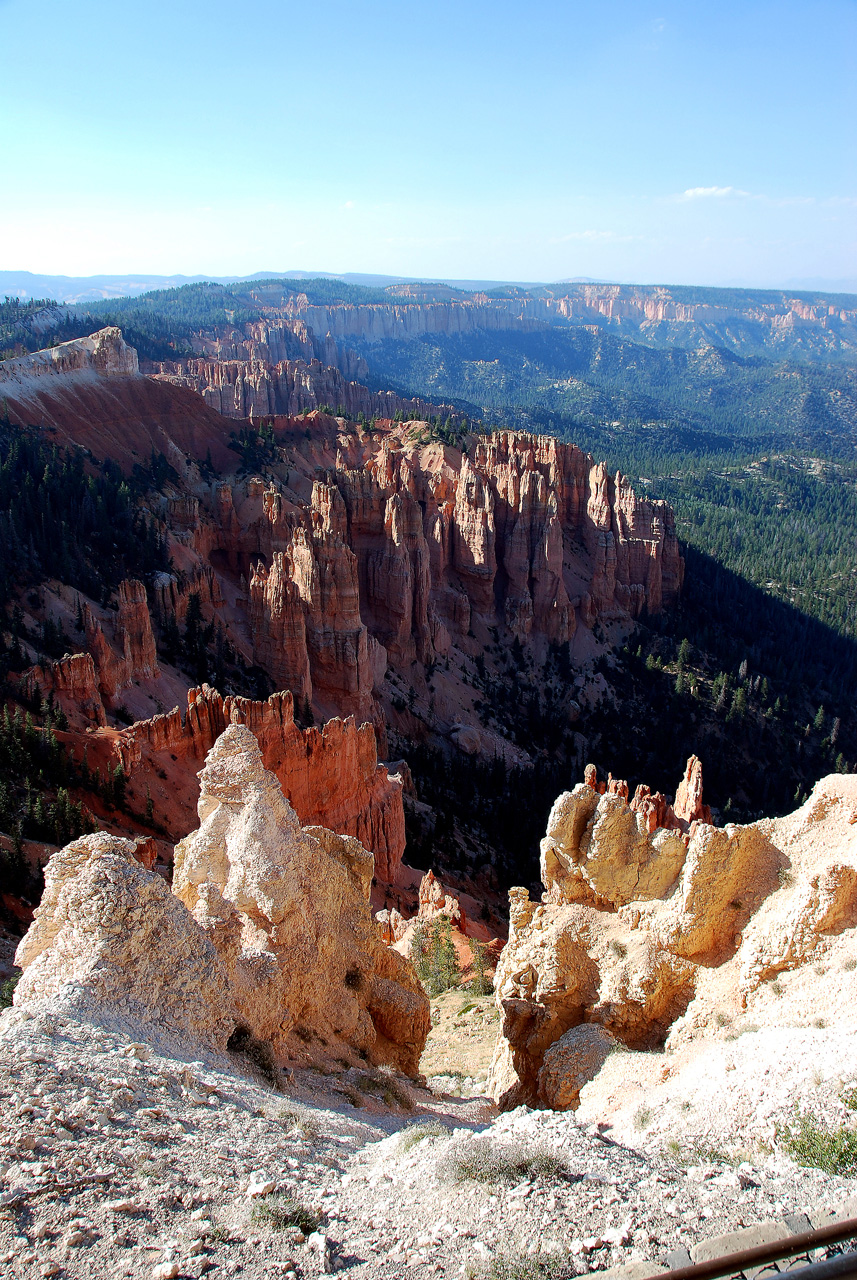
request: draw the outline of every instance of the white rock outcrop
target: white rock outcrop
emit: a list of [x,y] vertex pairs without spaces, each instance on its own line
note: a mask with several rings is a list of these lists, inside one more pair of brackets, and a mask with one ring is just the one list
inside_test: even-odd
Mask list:
[[34,922],[18,949],[16,962],[24,971],[13,1000],[20,1010],[62,1012],[82,1020],[112,1026],[138,1038],[178,1040],[195,1051],[224,1050],[237,1029],[269,1045],[275,1060],[319,1061],[346,1055],[415,1074],[430,1025],[429,1003],[410,963],[381,942],[368,903],[375,862],[358,840],[319,827],[302,829],[275,776],[264,768],[258,741],[246,726],[232,725],[217,740],[201,773],[200,828],[177,845],[173,889],[137,861],[134,842],[103,833],[86,836],[55,854],[47,868],[45,893]]
[[240,1022],[260,1039],[270,1042],[277,1057],[334,1055],[348,1047],[378,1063],[388,1063],[415,1074],[430,1025],[429,1003],[409,962],[386,947],[380,939],[368,905],[374,859],[356,839],[319,828],[302,829],[275,776],[264,768],[258,743],[248,727],[232,724],[215,743],[200,774],[199,828],[176,846],[173,888],[218,952],[228,972]]
[[101,832],[82,837],[53,855],[46,870],[44,894],[33,924],[18,947],[15,962],[24,972],[15,991],[15,1006],[27,1009],[59,1012],[148,1038],[176,1040],[205,1049],[224,1049],[235,1024],[227,973],[212,944],[201,933],[192,916],[160,877],[145,869],[136,858],[134,842]]

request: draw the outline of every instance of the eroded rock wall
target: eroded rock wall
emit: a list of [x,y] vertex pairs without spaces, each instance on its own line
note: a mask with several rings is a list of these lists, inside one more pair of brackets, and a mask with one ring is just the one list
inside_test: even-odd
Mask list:
[[[833,969],[843,978],[857,961],[857,779],[835,775],[818,783],[807,803],[789,818],[718,828],[694,815],[703,813],[701,763],[691,758],[672,806],[661,796],[628,803],[626,783],[599,788],[590,768],[585,783],[557,798],[542,845],[543,900],[534,903],[525,889],[510,890],[510,937],[497,968],[496,997],[504,1021],[488,1085],[501,1105],[576,1106],[588,1061],[594,1075],[603,1062],[607,1040],[570,1037],[571,1030],[593,1023],[632,1050],[678,1045],[697,1036],[722,1034],[737,1010],[752,1007],[754,1015],[780,1025],[815,1013],[808,995],[811,975]],[[764,982],[795,969],[803,974],[793,1003],[769,1001]],[[824,1005],[823,984],[819,979],[816,1007]],[[652,825],[659,811],[666,826]]]
[[394,882],[405,849],[405,828],[401,781],[378,762],[375,730],[370,723],[357,724],[353,717],[332,719],[320,728],[301,729],[294,721],[294,700],[289,692],[274,694],[266,702],[230,696],[223,698],[217,690],[204,686],[190,690],[184,718],[179,708],[134,724],[119,734],[113,747],[129,779],[142,769],[154,774],[175,756],[186,765],[203,758],[230,723],[247,725],[259,743],[265,765],[275,776],[302,823],[319,825],[358,839],[374,854],[377,878]]

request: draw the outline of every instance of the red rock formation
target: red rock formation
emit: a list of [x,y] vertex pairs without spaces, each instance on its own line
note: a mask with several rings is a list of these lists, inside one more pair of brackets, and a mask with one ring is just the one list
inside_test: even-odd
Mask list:
[[161,623],[171,618],[180,623],[184,621],[190,596],[195,593],[199,598],[200,605],[209,612],[221,608],[224,603],[221,583],[210,564],[201,564],[178,580],[174,575],[162,573],[156,576],[153,591],[153,608]]
[[630,805],[632,810],[642,815],[646,830],[650,835],[658,828],[669,828],[672,824],[671,810],[665,797],[659,792],[652,793],[647,785],[639,784]]
[[129,474],[135,464],[147,464],[153,450],[166,456],[179,472],[184,474],[186,456],[201,462],[210,454],[214,466],[225,470],[235,466],[235,454],[228,447],[231,424],[204,404],[201,398],[188,389],[162,384],[137,373],[137,353],[125,344],[119,330],[109,329],[20,359],[0,362],[0,394],[11,422],[22,426],[37,422],[53,429],[53,441],[61,446],[72,444],[91,450],[97,459],[112,458]]
[[[629,806],[632,811],[641,815],[646,830],[650,835],[658,828],[681,831],[687,837],[694,822],[711,823],[711,808],[702,803],[702,764],[696,756],[691,756],[687,762],[684,775],[678,787],[674,804],[670,804],[664,795],[658,792],[653,793],[647,785],[639,783]],[[584,769],[584,784],[598,794],[616,795],[627,801],[629,793],[627,781],[608,775],[608,784],[598,783],[596,767],[590,763]]]
[[620,779],[614,779],[611,772],[608,777],[606,788],[607,794],[617,795],[627,801],[629,793],[628,785],[627,781]]
[[584,774],[584,781],[585,785],[598,794],[604,794],[606,790],[606,784],[598,782],[596,768],[593,764],[589,764],[585,767]]
[[30,669],[25,678],[25,690],[28,698],[32,699],[38,694],[48,698],[52,693],[74,725],[82,716],[83,723],[93,723],[102,727],[106,725],[106,715],[99,690],[95,665],[91,653],[77,653],[49,663],[42,667],[37,665]]
[[[339,531],[344,524],[343,500],[336,489],[316,483],[309,510],[309,528],[299,524],[293,528],[286,549],[273,551],[271,569],[258,562],[249,583],[249,616],[253,635],[254,657],[282,687],[291,689],[300,702],[313,698],[314,686],[317,701],[333,703],[337,710],[369,719],[373,710],[372,693],[376,682],[377,656],[360,615],[357,559]],[[267,503],[271,526],[278,522],[280,503]]]
[[702,803],[702,762],[695,756],[691,756],[687,762],[684,775],[678,786],[673,806],[674,814],[680,821],[689,825],[695,821],[711,823],[710,807]]
[[358,726],[353,718],[329,720],[322,728],[301,729],[294,723],[292,694],[276,693],[265,702],[222,696],[206,685],[189,691],[187,712],[183,720],[179,709],[134,724],[119,734],[114,749],[129,779],[158,769],[158,757],[167,754],[186,761],[200,761],[229,723],[246,724],[258,739],[266,767],[275,773],[303,825],[325,826],[340,834],[353,835],[375,855],[376,878],[388,882],[394,881],[406,845],[401,782],[378,763],[375,731],[370,723]]
[[135,680],[156,679],[159,675],[156,646],[151,624],[145,585],[138,580],[126,579],[120,583],[118,593],[119,603],[113,630],[114,641],[120,652],[107,640],[101,622],[86,603],[82,606],[87,647],[94,660],[99,690],[104,697],[113,700],[119,691]]

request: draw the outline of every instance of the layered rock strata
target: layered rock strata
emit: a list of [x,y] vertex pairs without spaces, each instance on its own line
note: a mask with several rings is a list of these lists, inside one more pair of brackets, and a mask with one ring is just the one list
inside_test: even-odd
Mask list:
[[720,347],[733,345],[736,333],[751,337],[762,345],[775,347],[807,340],[812,346],[853,348],[857,311],[841,301],[789,297],[787,293],[730,305],[725,299],[702,302],[675,297],[670,288],[583,283],[540,290],[538,297],[524,292],[507,298],[475,293],[467,297],[439,300],[425,298],[425,288],[404,286],[388,303],[354,305],[343,303],[325,305],[311,304],[306,296],[299,294],[281,302],[281,314],[325,334],[341,348],[344,343],[370,344],[382,341],[410,341],[427,334],[463,334],[480,331],[530,330],[548,325],[583,325],[615,328],[644,337],[661,329],[686,342],[681,330],[690,331],[697,341],[707,339]]
[[321,1061],[346,1053],[415,1074],[430,1025],[428,1002],[409,963],[381,943],[368,906],[374,867],[372,855],[356,840],[319,827],[302,828],[273,774],[265,770],[257,741],[246,726],[232,725],[215,742],[201,775],[200,826],[177,849],[173,891],[147,868],[147,850],[136,843],[100,832],[74,842],[50,859],[42,904],[15,957],[24,973],[14,995],[17,1008],[62,1013],[161,1044],[178,1041],[193,1053],[223,1051],[237,1030],[269,1045],[276,1061]]
[[[652,827],[653,806],[629,804],[620,787],[600,792],[590,781],[557,798],[542,846],[543,901],[533,902],[524,888],[510,890],[510,938],[498,964],[495,993],[504,1021],[488,1084],[503,1106],[526,1102],[558,1107],[575,1106],[583,1080],[581,1037],[569,1033],[592,1023],[631,1049],[647,1049],[717,1030],[731,1021],[723,1009],[726,996],[740,1008],[759,1004],[765,980],[836,953],[843,975],[857,959],[857,780],[837,776],[820,781],[806,805],[790,818],[717,828],[702,820],[701,765],[692,757],[676,800],[682,819],[666,804],[667,827]],[[596,1071],[599,1051],[589,1055]]]
[[[190,358],[178,361],[160,362],[151,367],[153,379],[196,391],[209,407],[228,418],[240,419],[299,414],[326,406],[349,417],[358,416],[390,418],[396,414],[428,416],[437,411],[437,406],[419,398],[405,398],[391,391],[372,391],[363,383],[347,378],[335,365],[343,362],[334,345],[325,363],[315,359],[281,360],[271,363],[254,355],[247,359],[220,359]],[[352,362],[365,379],[368,373],[364,362],[355,356]]]

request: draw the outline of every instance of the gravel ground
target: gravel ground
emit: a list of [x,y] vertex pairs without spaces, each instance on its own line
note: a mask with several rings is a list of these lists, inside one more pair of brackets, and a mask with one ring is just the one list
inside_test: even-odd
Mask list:
[[[12,1010],[0,1016],[0,1266],[8,1276],[153,1277],[217,1275],[311,1277],[337,1270],[368,1280],[416,1274],[487,1275],[505,1254],[565,1256],[578,1274],[641,1259],[662,1262],[675,1247],[790,1213],[838,1206],[857,1190],[854,1180],[829,1177],[771,1156],[758,1165],[703,1163],[685,1169],[656,1154],[621,1146],[565,1114],[520,1109],[498,1117],[485,1099],[440,1096],[383,1072],[346,1071],[333,1077],[298,1069],[275,1091],[238,1058],[204,1062],[166,1056],[103,1028]],[[290,1196],[308,1215],[299,1228],[286,1225]]]

